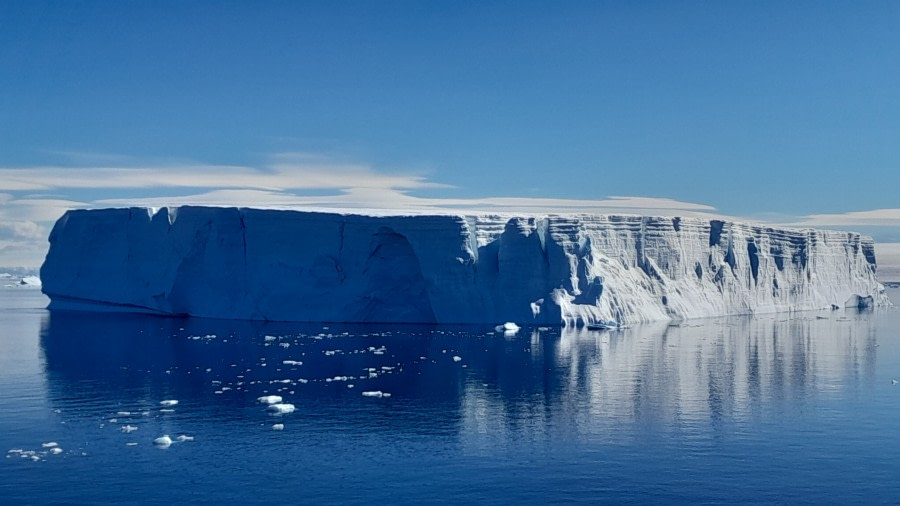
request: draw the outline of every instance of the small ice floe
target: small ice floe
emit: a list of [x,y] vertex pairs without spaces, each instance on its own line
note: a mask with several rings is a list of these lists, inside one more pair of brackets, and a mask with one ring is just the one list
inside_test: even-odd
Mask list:
[[377,391],[365,391],[361,394],[366,397],[384,398],[392,396],[391,395],[391,394],[387,392]]
[[57,455],[63,452],[62,448],[56,447],[54,447],[49,450],[51,454]]
[[194,437],[193,436],[185,435],[180,435],[175,439],[179,442],[184,442],[193,441]]
[[285,430],[284,429],[284,424],[279,423],[277,424],[273,424],[272,426],[272,430],[279,431]]
[[130,433],[135,431],[138,430],[138,427],[126,424],[120,428],[120,431],[124,433]]
[[166,407],[176,406],[179,402],[178,400],[170,399],[166,400],[160,401],[159,405]]
[[128,442],[127,441],[126,446],[136,446],[139,444],[136,442]]
[[268,395],[266,396],[262,396],[257,399],[259,403],[271,405],[281,403],[283,399],[282,396],[274,395]]
[[290,365],[299,366],[303,364],[304,363],[300,361],[290,360],[284,360],[283,359],[282,364],[286,365]]
[[132,414],[131,412],[127,411],[120,411],[116,412],[117,417],[118,416],[131,416]]
[[167,447],[171,445],[173,441],[168,435],[164,435],[155,439],[154,439],[153,443],[158,446],[163,448]]
[[42,443],[42,447],[45,448],[53,448],[58,447],[58,443],[54,442],[49,442],[45,443]]
[[160,413],[173,413],[176,411],[173,409],[160,409]]
[[892,379],[891,382],[892,385],[894,385],[898,384],[898,380],[894,379]]
[[272,342],[278,339],[276,336],[267,335],[265,336],[264,337],[264,341],[267,342]]
[[290,347],[290,343],[279,343],[279,346],[284,348],[288,348]]
[[504,324],[495,326],[495,332],[510,332],[514,333],[521,329],[516,323],[512,322],[505,322]]
[[463,359],[460,356],[454,355],[452,358],[454,362],[459,362]]
[[291,413],[295,411],[295,407],[293,404],[285,403],[275,403],[277,404],[272,404],[267,407],[267,411],[273,414],[278,415]]

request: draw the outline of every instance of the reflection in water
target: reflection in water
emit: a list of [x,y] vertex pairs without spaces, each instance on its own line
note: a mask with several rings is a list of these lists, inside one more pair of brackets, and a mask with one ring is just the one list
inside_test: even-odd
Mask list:
[[563,329],[562,334],[531,332],[529,366],[524,368],[509,355],[495,359],[505,364],[501,380],[486,374],[488,382],[468,381],[462,395],[463,431],[474,445],[491,445],[510,440],[540,440],[548,428],[612,442],[624,437],[640,437],[648,425],[654,433],[715,429],[723,423],[742,423],[759,417],[764,409],[776,409],[787,404],[800,407],[874,382],[876,339],[872,320],[864,317],[845,320],[809,318],[769,317],[758,318],[734,318],[687,323],[679,326],[647,325],[619,332],[594,332],[581,329]]
[[[342,423],[342,430],[363,430],[375,424],[386,430],[456,435],[464,447],[476,452],[499,444],[547,442],[558,439],[608,441],[640,436],[646,427],[663,434],[749,421],[787,404],[800,406],[873,383],[875,360],[875,335],[871,317],[852,315],[847,319],[785,316],[707,320],[676,325],[645,325],[618,332],[547,328],[522,330],[516,337],[504,337],[487,327],[319,325],[166,318],[141,315],[52,312],[43,322],[41,345],[45,356],[50,402],[56,408],[90,417],[107,417],[118,411],[157,410],[159,399],[181,399],[180,407],[198,410],[218,423],[245,420],[259,411],[257,396],[274,393],[297,405],[295,417],[309,423]],[[374,400],[361,395],[361,391],[391,392],[391,399]]]

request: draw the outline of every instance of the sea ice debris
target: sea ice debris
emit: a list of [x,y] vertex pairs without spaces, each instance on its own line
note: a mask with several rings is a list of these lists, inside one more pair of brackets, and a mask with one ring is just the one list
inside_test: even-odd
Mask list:
[[521,329],[516,323],[512,322],[505,322],[504,324],[495,326],[495,332],[516,332]]
[[286,414],[291,413],[295,411],[295,407],[293,404],[285,403],[275,403],[277,404],[272,404],[267,407],[267,411],[268,411],[274,414]]
[[161,447],[167,447],[171,445],[173,441],[172,440],[168,435],[164,435],[154,439],[153,443],[158,446]]
[[266,396],[262,396],[257,399],[259,403],[271,405],[281,403],[283,399],[282,396],[274,395],[268,395]]

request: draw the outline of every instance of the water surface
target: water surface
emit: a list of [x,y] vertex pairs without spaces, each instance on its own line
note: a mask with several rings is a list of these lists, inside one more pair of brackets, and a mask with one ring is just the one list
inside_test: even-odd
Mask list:
[[[639,326],[618,332],[525,327],[513,336],[495,332],[492,326],[312,325],[44,311],[45,298],[33,289],[0,289],[0,452],[13,451],[0,460],[0,495],[5,503],[189,502],[400,503],[451,501],[488,503],[605,502],[899,502],[900,488],[895,481],[900,453],[900,384],[900,312],[895,310],[781,314]],[[272,416],[256,398],[276,394],[296,407],[293,413]],[[194,438],[162,449],[152,441],[164,434]],[[160,406],[162,400],[178,400],[176,406]],[[58,454],[42,445],[57,442]]]

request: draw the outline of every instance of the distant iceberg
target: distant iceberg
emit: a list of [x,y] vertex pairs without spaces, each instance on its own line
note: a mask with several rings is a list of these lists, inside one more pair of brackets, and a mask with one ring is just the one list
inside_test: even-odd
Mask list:
[[873,240],[858,233],[792,229],[692,218],[594,215],[464,215],[379,216],[246,208],[182,207],[154,209],[141,208],[69,211],[59,219],[50,235],[50,250],[41,271],[44,292],[51,298],[50,308],[118,310],[220,318],[301,321],[447,323],[497,323],[585,325],[597,322],[629,323],[720,315],[809,310],[839,306],[867,307],[890,304],[877,278]]

